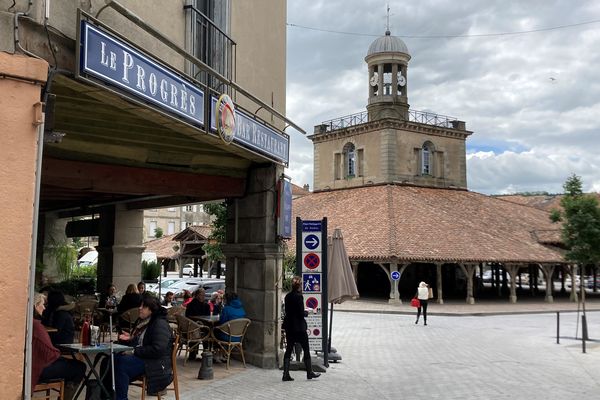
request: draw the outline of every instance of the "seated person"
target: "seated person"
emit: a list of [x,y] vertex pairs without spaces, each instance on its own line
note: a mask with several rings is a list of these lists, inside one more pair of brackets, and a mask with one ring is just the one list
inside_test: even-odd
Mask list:
[[[186,308],[185,315],[187,318],[191,318],[195,316],[206,316],[210,315],[210,307],[205,297],[205,289],[201,288],[195,291],[193,300],[188,304]],[[195,360],[198,352],[194,350],[189,352],[189,360]],[[207,349],[209,345],[209,341],[203,341],[203,349]]]
[[62,292],[55,290],[51,290],[48,295],[48,303],[42,315],[42,323],[46,326],[56,328],[58,332],[54,332],[50,335],[53,345],[66,344],[73,343],[75,330],[74,321],[71,311],[75,308],[75,303],[67,303]]
[[126,399],[130,382],[140,375],[145,374],[147,382],[147,394],[154,395],[162,391],[173,381],[173,373],[171,361],[172,344],[173,342],[172,331],[166,319],[166,310],[160,306],[158,299],[149,294],[144,294],[142,298],[137,325],[131,334],[123,332],[119,336],[119,342],[135,348],[133,354],[115,354],[114,361],[115,384],[116,398],[120,400]]
[[193,300],[186,306],[185,316],[189,318],[196,316],[206,316],[210,315],[210,307],[205,297],[205,289],[201,288],[195,291]]
[[137,287],[138,293],[141,295],[143,295],[145,291],[145,283],[143,281],[139,281],[141,282],[138,282]]
[[31,376],[32,390],[39,383],[54,379],[65,379],[65,399],[71,399],[77,388],[84,377],[86,370],[86,365],[81,361],[69,358],[60,357],[60,351],[52,344],[48,333],[42,324],[40,319],[45,307],[45,296],[36,292],[34,299],[34,314],[32,334],[32,369]]
[[223,297],[221,292],[220,291],[216,291],[211,294],[211,299],[209,300],[209,304],[211,312],[211,314],[219,315],[221,313],[222,307]]
[[137,286],[133,284],[129,284],[126,290],[126,294],[122,297],[117,307],[117,311],[119,315],[128,310],[132,308],[137,308],[141,305],[142,296],[138,292]]
[[118,303],[116,295],[117,290],[114,284],[110,283],[107,287],[105,292],[101,295],[99,303],[99,307],[102,308],[111,309],[116,307]]
[[185,307],[193,300],[193,297],[189,290],[185,289],[183,291],[183,301],[182,306]]
[[133,308],[139,308],[142,300],[142,296],[138,292],[136,284],[129,284],[127,288],[126,293],[121,299],[117,307],[118,322],[120,329],[124,328],[129,329],[131,322],[125,320],[120,316],[125,312]]
[[[223,324],[231,320],[246,317],[246,313],[244,308],[238,296],[235,292],[227,292],[225,295],[225,304],[220,314],[219,324]],[[228,341],[230,336],[219,331],[217,331],[216,334],[217,338],[221,340]],[[239,338],[232,338],[232,341],[239,341]]]
[[172,291],[168,291],[165,295],[163,300],[162,302],[162,306],[166,307],[170,307],[174,305],[172,303],[174,299],[174,294]]

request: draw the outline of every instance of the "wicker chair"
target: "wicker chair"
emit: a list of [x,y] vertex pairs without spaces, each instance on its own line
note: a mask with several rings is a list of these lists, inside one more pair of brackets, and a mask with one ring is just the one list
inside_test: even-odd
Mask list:
[[176,315],[181,314],[183,315],[185,311],[185,307],[178,305],[179,306],[174,306],[170,307],[167,311],[167,319],[170,325],[173,329],[175,332],[177,328],[177,320]]
[[33,393],[36,394],[43,392],[43,396],[32,396],[32,399],[40,399],[51,400],[54,395],[57,398],[55,399],[64,400],[64,380],[54,380],[47,382],[41,382],[36,385],[33,390]]
[[125,331],[129,333],[133,330],[135,323],[139,317],[139,308],[135,307],[127,310],[122,313],[119,317],[119,327],[121,331]]
[[204,325],[202,325],[188,318],[181,314],[176,314],[177,324],[177,333],[179,337],[179,342],[178,355],[185,345],[184,363],[184,367],[188,357],[188,353],[195,351],[197,352],[202,342],[210,336],[210,328]]
[[[179,336],[175,334],[171,356],[172,367],[173,373],[173,382],[164,390],[166,391],[173,390],[175,393],[175,399],[179,400],[179,393],[176,358],[179,345]],[[145,400],[147,380],[145,375],[141,375],[129,384],[138,387],[140,387],[142,392],[141,396],[141,400]],[[161,400],[165,393],[158,393],[157,396],[159,400]]]
[[227,363],[226,368],[229,369],[230,360],[232,351],[236,349],[240,352],[244,367],[246,367],[243,349],[243,340],[249,325],[251,321],[246,318],[240,318],[228,321],[221,325],[213,328],[213,332],[214,340],[226,357],[227,359]]

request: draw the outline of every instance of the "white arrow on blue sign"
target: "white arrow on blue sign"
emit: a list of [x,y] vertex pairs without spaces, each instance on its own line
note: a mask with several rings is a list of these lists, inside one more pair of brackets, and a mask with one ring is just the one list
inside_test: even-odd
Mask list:
[[391,275],[392,280],[396,281],[400,279],[400,273],[397,271],[393,271],[392,270]]
[[319,245],[320,244],[320,240],[318,236],[313,234],[311,234],[306,236],[304,240],[304,244],[307,249],[312,250],[316,249]]

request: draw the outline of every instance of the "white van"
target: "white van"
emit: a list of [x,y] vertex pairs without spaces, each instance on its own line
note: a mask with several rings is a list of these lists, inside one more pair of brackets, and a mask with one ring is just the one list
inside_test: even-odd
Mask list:
[[98,251],[92,250],[83,255],[77,262],[77,266],[80,267],[95,265],[97,264],[98,255]]

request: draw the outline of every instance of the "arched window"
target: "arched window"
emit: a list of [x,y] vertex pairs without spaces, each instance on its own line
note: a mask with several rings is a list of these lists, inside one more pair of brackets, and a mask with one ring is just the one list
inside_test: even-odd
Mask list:
[[356,176],[356,153],[354,144],[348,142],[344,147],[343,154],[344,152],[344,170],[346,177],[352,177]]
[[432,161],[433,159],[433,152],[434,150],[432,142],[425,142],[422,147],[421,156],[421,175],[432,175],[433,169]]

